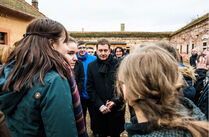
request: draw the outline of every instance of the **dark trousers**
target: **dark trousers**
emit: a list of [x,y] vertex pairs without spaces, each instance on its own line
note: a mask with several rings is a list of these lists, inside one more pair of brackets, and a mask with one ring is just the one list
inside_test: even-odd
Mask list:
[[87,109],[88,109],[90,117],[90,121],[91,129],[94,133],[96,133],[95,128],[95,116],[93,115],[95,115],[92,102],[91,103],[90,99],[85,99],[81,98],[81,103],[83,111],[85,122],[86,125],[86,117]]
[[[105,114],[100,113],[102,112],[97,111],[96,114],[96,121],[97,129],[99,137],[105,137],[109,136],[114,137],[120,137],[120,135],[124,129],[124,125],[125,121],[123,117],[122,119],[123,113],[123,111],[120,112],[119,110],[118,112],[116,111]],[[119,114],[120,113],[122,114]]]

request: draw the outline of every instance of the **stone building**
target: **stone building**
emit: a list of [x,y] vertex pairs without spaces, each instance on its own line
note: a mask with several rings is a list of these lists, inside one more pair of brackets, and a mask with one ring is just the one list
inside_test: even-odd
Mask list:
[[114,32],[69,32],[70,35],[78,40],[81,40],[89,42],[91,46],[95,46],[97,40],[103,38],[105,38],[109,40],[112,44],[112,48],[117,47],[115,46],[128,47],[134,47],[140,45],[152,44],[163,41],[165,42],[169,42],[185,57],[186,61],[191,54],[191,50],[195,47],[198,51],[202,51],[205,49],[209,42],[209,15],[207,12],[207,14],[195,20],[178,30],[174,32],[127,32],[123,30],[124,31]]
[[32,0],[32,5],[31,5],[24,1],[26,0],[0,0],[0,44],[9,45],[13,45],[16,41],[20,40],[25,32],[27,26],[32,20],[37,18],[41,18],[45,17],[45,15],[38,11],[38,1],[36,0]]
[[207,13],[207,14],[193,21],[182,28],[176,31],[170,35],[170,43],[176,47],[180,53],[184,56],[187,61],[188,59],[188,57],[191,56],[191,50],[195,48],[200,52],[202,52],[208,46],[209,40],[209,13]]
[[70,35],[78,40],[87,41],[87,46],[92,46],[95,48],[96,43],[98,39],[100,39],[104,38],[110,41],[111,45],[111,48],[114,48],[118,46],[125,48],[132,48],[136,46],[149,44],[153,44],[162,41],[169,42],[171,32],[126,32],[120,31],[122,32],[69,32]]

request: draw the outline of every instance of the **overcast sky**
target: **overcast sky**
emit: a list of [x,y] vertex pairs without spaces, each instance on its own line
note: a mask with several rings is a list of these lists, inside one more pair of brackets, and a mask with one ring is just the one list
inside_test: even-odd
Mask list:
[[[149,31],[154,32],[171,31],[175,31],[181,28],[193,20],[209,12],[209,0],[39,0],[39,10],[48,17],[55,20],[60,22],[66,27],[68,31],[81,31],[83,27],[85,31],[120,31],[120,24],[125,22],[125,31]],[[31,4],[31,0],[24,0]]]

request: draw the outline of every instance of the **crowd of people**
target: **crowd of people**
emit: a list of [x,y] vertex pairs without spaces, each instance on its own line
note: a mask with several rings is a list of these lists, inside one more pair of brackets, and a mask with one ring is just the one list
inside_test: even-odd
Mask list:
[[[207,79],[208,64],[207,63],[207,54],[209,58],[209,47],[202,55],[196,55],[195,49],[192,51],[191,66],[181,65],[182,62],[174,47],[168,43],[156,43],[154,46],[144,45],[130,53],[121,47],[117,47],[112,51],[110,41],[103,39],[98,40],[95,51],[83,41],[77,41],[73,38],[69,36],[64,26],[58,22],[50,19],[37,19],[28,25],[23,38],[14,44],[14,49],[10,48],[6,54],[0,54],[1,63],[0,74],[0,137],[86,137],[91,136],[87,134],[86,121],[87,109],[89,113],[91,129],[94,137],[119,137],[124,130],[128,131],[128,136],[143,137],[174,137],[178,136],[195,137],[204,137],[208,136],[209,129],[208,120],[208,93],[209,87]],[[125,123],[125,110],[127,102],[131,115],[129,123]]]

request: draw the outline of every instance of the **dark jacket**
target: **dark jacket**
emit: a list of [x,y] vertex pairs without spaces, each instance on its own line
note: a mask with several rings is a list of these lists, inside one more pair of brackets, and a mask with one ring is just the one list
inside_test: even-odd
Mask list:
[[185,84],[185,86],[183,90],[184,96],[188,98],[193,101],[194,101],[195,96],[196,94],[196,90],[193,85],[192,78],[187,76],[184,76]]
[[[90,98],[94,105],[95,111],[97,113],[96,117],[97,121],[97,126],[99,130],[99,132],[103,132],[108,133],[105,135],[109,135],[113,133],[121,133],[124,129],[124,109],[121,109],[121,108],[123,104],[124,103],[122,98],[119,99],[115,97],[116,91],[115,86],[116,70],[118,66],[118,61],[115,59],[110,55],[108,59],[106,61],[102,61],[98,59],[88,65],[87,76],[87,91],[90,96]],[[112,101],[116,104],[112,108],[110,113],[106,114],[103,115],[99,110],[101,106],[106,104],[107,100]]]
[[196,55],[192,55],[190,58],[190,65],[194,67],[196,67],[196,62],[198,54],[194,54]]
[[80,96],[83,91],[84,89],[84,83],[85,77],[83,65],[81,61],[79,60],[77,60],[74,68],[75,79],[78,87],[79,92]]
[[204,81],[206,77],[207,70],[205,69],[196,69],[195,73],[197,74],[196,77],[196,81],[194,85],[195,89],[196,89],[195,102],[196,104],[198,100],[199,100],[200,94],[200,93],[204,87]]
[[6,124],[5,119],[3,112],[0,111],[0,137],[11,137],[10,132]]
[[197,105],[200,109],[205,115],[208,120],[208,103],[209,97],[208,99],[209,94],[208,96],[209,88],[209,84],[208,82],[201,93],[201,95],[198,101]]
[[41,86],[39,81],[36,81],[33,88],[28,88],[26,87],[22,88],[20,92],[14,92],[11,88],[11,91],[2,91],[2,87],[6,81],[10,73],[14,66],[12,62],[6,66],[0,78],[0,108],[4,113],[6,118],[6,122],[11,133],[12,137],[73,137],[78,137],[77,132],[72,101],[72,97],[70,92],[70,86],[67,80],[62,78],[57,72],[53,71],[48,72],[44,77],[44,81],[45,85]]
[[[131,123],[127,123],[125,124],[125,128],[128,133],[128,136],[131,137],[193,137],[191,133],[182,129],[178,128],[171,129],[167,129],[165,128],[159,129],[149,126],[149,123],[147,122],[142,123],[138,123],[136,117],[134,117],[131,119]],[[186,98],[185,97],[182,101],[182,104],[180,108],[181,112],[183,112],[183,114],[187,114],[192,117],[199,121],[206,121],[206,119],[204,115],[196,105],[190,100]]]
[[78,52],[76,55],[79,61],[80,60],[83,64],[85,76],[84,86],[84,90],[83,91],[81,95],[80,93],[80,97],[84,99],[89,99],[89,97],[86,89],[87,77],[87,68],[89,63],[95,60],[96,60],[97,57],[95,56],[90,55],[86,52],[85,56],[82,57],[78,56]]

